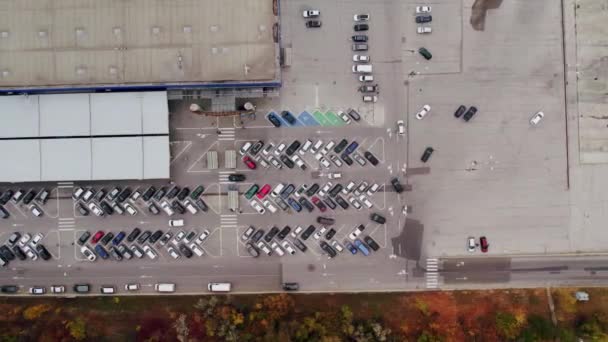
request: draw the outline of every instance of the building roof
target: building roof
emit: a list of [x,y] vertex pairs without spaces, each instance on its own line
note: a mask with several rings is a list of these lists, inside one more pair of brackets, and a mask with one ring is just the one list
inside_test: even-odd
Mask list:
[[242,82],[279,80],[278,48],[273,38],[273,26],[278,20],[273,11],[273,0],[173,0],[169,1],[149,0],[1,0],[0,5],[0,88],[82,87],[111,85],[180,84],[231,81]]

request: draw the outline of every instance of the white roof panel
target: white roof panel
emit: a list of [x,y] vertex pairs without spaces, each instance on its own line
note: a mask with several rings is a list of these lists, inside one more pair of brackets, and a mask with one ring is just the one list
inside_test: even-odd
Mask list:
[[91,113],[92,135],[137,135],[142,133],[142,122],[141,95],[137,93],[107,93],[91,94]]
[[1,117],[0,126],[0,138],[29,137],[39,137],[39,123],[38,96],[2,96],[0,99]]
[[167,92],[146,92],[141,94],[143,95],[142,102],[143,124],[143,134],[169,134],[168,119],[168,115],[169,111],[168,106]]
[[89,94],[54,94],[50,95],[39,96],[40,110],[40,135],[44,137],[59,136],[90,136],[91,130],[89,98]]
[[143,138],[143,178],[148,179],[166,179],[170,178],[170,161],[169,140],[168,136],[147,136]]
[[48,181],[88,180],[91,180],[91,138],[79,138],[77,139],[45,139],[40,141],[41,151],[40,157],[42,166],[41,171],[41,181]]
[[5,182],[19,182],[40,181],[40,145],[39,140],[0,140],[0,149],[2,152],[3,162],[0,168],[0,181]]
[[118,138],[92,138],[92,178],[96,180],[131,179],[143,179],[143,173],[142,137],[122,137]]

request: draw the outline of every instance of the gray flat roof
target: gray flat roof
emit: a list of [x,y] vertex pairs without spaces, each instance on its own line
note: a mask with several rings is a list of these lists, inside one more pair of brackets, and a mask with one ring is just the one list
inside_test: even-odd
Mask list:
[[88,180],[92,179],[91,174],[92,169],[91,138],[80,138],[78,139],[59,139],[39,140],[40,144],[41,176],[39,180],[67,181],[70,180]]
[[0,181],[5,182],[22,182],[41,181],[40,146],[39,140],[0,140],[0,149],[3,155],[3,162],[0,171]]
[[0,5],[0,88],[80,87],[125,84],[195,83],[225,81],[245,82],[279,80],[278,49],[273,37],[273,26],[278,20],[273,11],[273,0],[183,0],[161,1],[139,0],[36,0],[32,1],[14,0],[1,0]]

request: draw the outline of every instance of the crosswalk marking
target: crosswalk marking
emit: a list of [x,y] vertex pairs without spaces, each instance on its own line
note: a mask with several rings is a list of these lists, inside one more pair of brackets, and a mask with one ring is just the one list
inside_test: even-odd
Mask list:
[[438,288],[439,284],[439,273],[438,275],[439,266],[438,264],[439,260],[434,258],[430,258],[426,260],[426,269],[425,276],[426,284],[426,288],[430,289],[434,289]]
[[218,136],[218,140],[221,141],[234,141],[235,139],[235,128],[220,128],[219,130],[220,132]]

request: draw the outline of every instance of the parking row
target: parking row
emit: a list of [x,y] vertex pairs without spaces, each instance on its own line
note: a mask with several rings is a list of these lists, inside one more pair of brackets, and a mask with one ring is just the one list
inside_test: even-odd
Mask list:
[[45,246],[41,243],[44,237],[43,233],[38,233],[33,236],[28,233],[21,234],[20,232],[13,232],[4,245],[0,245],[0,267],[8,267],[10,262],[16,259],[23,261],[28,260],[35,261],[40,259],[46,261],[52,257]]
[[274,127],[293,127],[316,126],[338,126],[349,125],[355,122],[361,122],[361,116],[354,108],[349,108],[345,111],[339,110],[335,112],[331,111],[322,112],[317,110],[311,113],[307,111],[303,111],[297,115],[293,114],[291,111],[285,110],[281,111],[280,114],[273,112],[267,113],[266,118]]
[[10,202],[16,206],[20,204],[28,208],[33,215],[37,217],[43,216],[44,212],[41,207],[44,206],[50,197],[50,190],[44,189],[32,189],[28,190],[20,189],[12,190],[14,189],[5,189],[4,191],[0,191],[0,218],[6,219],[10,217],[10,213],[5,206]]

